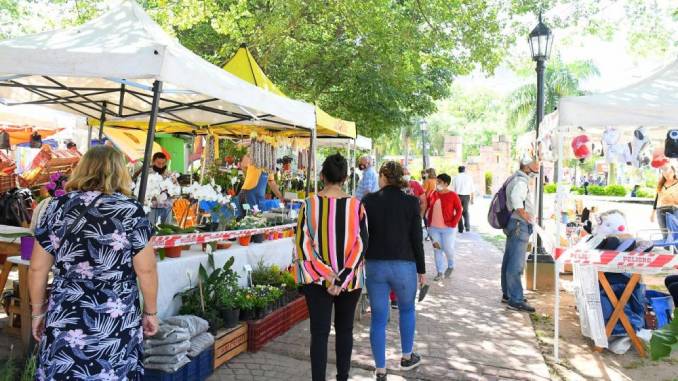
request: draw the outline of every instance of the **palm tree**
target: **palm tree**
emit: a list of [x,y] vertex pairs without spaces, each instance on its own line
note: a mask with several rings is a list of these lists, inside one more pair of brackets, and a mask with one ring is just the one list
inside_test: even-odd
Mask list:
[[[546,114],[555,110],[561,97],[584,95],[584,91],[580,89],[581,82],[593,76],[600,75],[597,67],[590,61],[577,61],[567,64],[562,61],[560,57],[556,57],[546,65],[544,77],[544,92],[545,100],[544,109]],[[518,88],[507,98],[508,110],[507,123],[510,129],[516,129],[520,131],[536,129],[536,85],[532,83]]]

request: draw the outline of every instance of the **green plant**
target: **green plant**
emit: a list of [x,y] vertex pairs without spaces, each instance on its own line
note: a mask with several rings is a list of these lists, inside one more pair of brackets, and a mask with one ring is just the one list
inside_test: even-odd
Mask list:
[[14,359],[13,347],[12,347],[8,358],[5,362],[0,369],[0,381],[15,381],[18,375],[18,372],[15,357]]
[[487,195],[491,195],[492,193],[493,173],[488,171],[489,172],[485,172],[484,176],[485,182],[485,194]]
[[620,185],[608,185],[605,189],[605,195],[610,196],[622,197],[626,196],[627,192],[626,188],[624,186]]
[[255,308],[254,303],[254,295],[251,288],[247,288],[243,289],[239,289],[236,295],[235,300],[235,305],[237,309],[244,310],[251,310]]
[[293,291],[297,289],[297,286],[296,281],[294,277],[290,272],[286,271],[282,274],[283,285],[284,283],[285,287],[285,290],[289,291]]
[[584,191],[582,187],[573,186],[572,188],[571,186],[570,192],[575,194],[582,195],[584,194]]
[[654,189],[645,187],[647,188],[640,188],[636,193],[636,197],[641,198],[654,198],[656,194],[654,190]]
[[248,215],[238,222],[235,229],[241,230],[252,229],[256,229],[266,227],[266,219],[252,215]]
[[605,188],[602,186],[595,185],[592,185],[588,186],[588,195],[604,196],[606,195]]
[[551,194],[556,193],[557,188],[556,184],[551,183],[549,184],[545,184],[544,187],[544,192],[548,194]]
[[281,271],[280,267],[276,265],[268,266],[261,260],[260,260],[255,268],[252,272],[252,281],[254,285],[271,286],[279,287],[285,285],[286,283],[284,276],[285,272]]
[[37,365],[37,359],[35,355],[30,355],[26,361],[23,372],[22,371],[21,381],[33,381],[35,378],[36,369]]
[[182,300],[182,306],[179,313],[186,314],[193,314],[204,318],[212,323],[209,318],[214,316],[214,311],[218,311],[226,308],[234,308],[236,304],[235,295],[238,291],[238,275],[231,269],[234,262],[234,257],[229,258],[221,268],[216,268],[213,254],[208,254],[208,267],[212,270],[209,275],[206,267],[201,264],[199,270],[198,287],[190,289],[179,294]]
[[[673,319],[670,323],[658,330],[654,331],[650,343],[650,355],[652,359],[656,361],[662,358],[670,356],[673,350],[678,351],[678,319]],[[675,308],[673,315],[674,317],[678,316],[678,308]]]

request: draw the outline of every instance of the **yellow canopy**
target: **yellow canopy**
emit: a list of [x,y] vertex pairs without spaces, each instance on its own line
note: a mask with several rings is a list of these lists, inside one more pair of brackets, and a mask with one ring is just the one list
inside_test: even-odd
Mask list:
[[[108,137],[118,149],[122,152],[132,161],[143,160],[145,150],[146,134],[144,131],[133,129],[124,129],[105,127],[104,130],[104,135]],[[164,152],[167,154],[159,144],[155,143],[153,145],[153,154],[160,152]]]
[[[245,45],[241,46],[233,57],[224,67],[225,70],[236,76],[261,88],[269,91],[281,96],[286,96],[266,75],[257,63]],[[316,106],[316,116],[317,132],[318,136],[327,137],[341,137],[356,138],[356,128],[354,122],[346,121],[333,117]]]

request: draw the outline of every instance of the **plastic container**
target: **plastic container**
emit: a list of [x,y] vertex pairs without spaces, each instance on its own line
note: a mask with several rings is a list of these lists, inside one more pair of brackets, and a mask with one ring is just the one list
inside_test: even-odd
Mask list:
[[34,237],[26,236],[20,238],[20,247],[21,259],[24,260],[30,260],[31,258],[35,240]]
[[648,303],[652,308],[655,313],[657,321],[657,329],[661,328],[672,321],[671,314],[674,308],[673,305],[672,297],[668,294],[657,291],[651,290],[646,290],[646,296]]
[[152,369],[145,369],[145,373],[143,379],[145,381],[205,381],[213,372],[213,348],[209,348],[202,352],[189,363],[173,373],[168,373]]

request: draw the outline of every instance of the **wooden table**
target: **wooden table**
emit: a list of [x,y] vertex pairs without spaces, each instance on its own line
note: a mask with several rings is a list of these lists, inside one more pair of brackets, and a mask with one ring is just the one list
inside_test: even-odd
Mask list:
[[[632,274],[630,279],[625,288],[620,298],[618,299],[606,277],[604,272],[598,272],[598,279],[612,305],[614,310],[605,327],[608,338],[610,337],[618,321],[622,321],[621,322],[633,345],[636,349],[641,357],[647,357],[646,351],[644,345],[637,336],[634,328],[630,322],[624,310],[636,286],[641,281],[641,275],[637,273]],[[597,352],[604,349],[596,347]]]
[[20,256],[20,246],[17,238],[16,243],[0,241],[0,257],[4,257],[5,260],[0,271],[0,293],[5,289],[9,274],[14,264],[8,261],[9,258],[15,256]]
[[8,258],[6,263],[9,263],[18,267],[19,275],[19,300],[20,298],[19,310],[21,323],[20,334],[21,339],[25,352],[30,348],[31,336],[31,316],[30,299],[28,285],[28,272],[30,264],[30,261],[22,260],[20,257],[14,256]]

